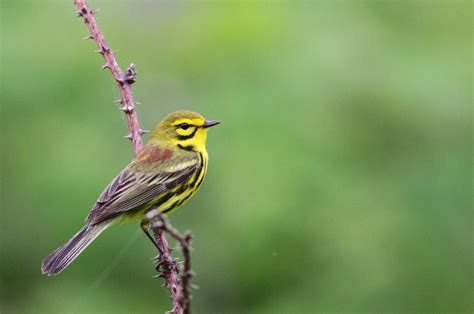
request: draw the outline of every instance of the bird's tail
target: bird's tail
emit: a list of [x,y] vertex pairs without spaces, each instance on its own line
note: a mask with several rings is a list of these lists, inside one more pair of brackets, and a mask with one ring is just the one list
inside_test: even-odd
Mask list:
[[83,227],[73,238],[53,252],[53,253],[43,260],[41,269],[43,274],[47,274],[49,276],[56,275],[65,269],[89,244],[99,236],[101,232],[105,230],[111,223],[111,221],[106,221],[92,225],[88,224]]

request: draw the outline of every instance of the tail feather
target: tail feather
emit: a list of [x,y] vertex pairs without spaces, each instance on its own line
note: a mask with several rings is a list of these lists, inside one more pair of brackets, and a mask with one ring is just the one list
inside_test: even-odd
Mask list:
[[56,250],[53,253],[43,260],[41,269],[43,273],[49,276],[56,275],[65,269],[69,264],[73,262],[76,257],[112,223],[109,221],[105,221],[98,224],[90,225],[85,225],[78,233],[74,235],[72,239]]

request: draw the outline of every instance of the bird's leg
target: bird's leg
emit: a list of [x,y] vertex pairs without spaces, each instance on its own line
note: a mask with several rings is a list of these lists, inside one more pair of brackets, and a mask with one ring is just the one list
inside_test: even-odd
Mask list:
[[155,268],[159,273],[158,277],[166,278],[173,272],[177,273],[179,270],[179,266],[177,262],[170,254],[171,250],[166,239],[166,231],[168,231],[166,224],[162,219],[161,212],[156,209],[148,212],[142,221],[141,226],[147,237],[151,240],[160,253],[154,258],[155,262]]
[[152,213],[152,215],[149,214],[155,211],[153,210],[145,216],[145,218],[141,221],[140,226],[146,235],[158,250],[161,256],[162,254],[163,256],[163,251],[158,242],[158,241],[150,231],[152,223],[156,218],[156,213]]

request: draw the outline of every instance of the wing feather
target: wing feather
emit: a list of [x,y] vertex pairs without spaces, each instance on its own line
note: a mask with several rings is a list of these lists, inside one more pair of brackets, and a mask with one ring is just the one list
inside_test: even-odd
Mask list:
[[124,169],[116,176],[99,197],[94,206],[87,217],[87,221],[93,224],[109,219],[127,211],[132,210],[149,202],[161,194],[165,193],[184,181],[194,174],[198,166],[198,158],[193,157],[182,161],[181,166],[176,167],[176,163],[163,163],[153,171],[149,169],[141,169],[132,163]]

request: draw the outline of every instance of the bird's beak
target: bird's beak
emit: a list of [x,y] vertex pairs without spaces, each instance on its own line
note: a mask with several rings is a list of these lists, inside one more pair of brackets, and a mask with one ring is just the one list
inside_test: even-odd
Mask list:
[[215,120],[206,120],[204,124],[203,125],[204,128],[208,128],[216,125],[221,123],[221,121]]

